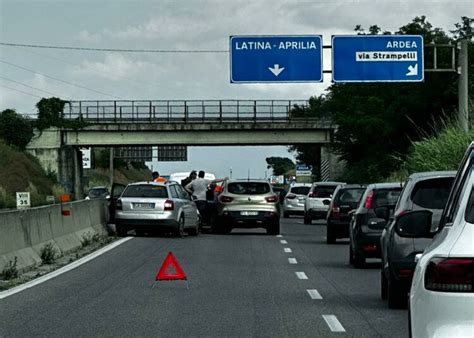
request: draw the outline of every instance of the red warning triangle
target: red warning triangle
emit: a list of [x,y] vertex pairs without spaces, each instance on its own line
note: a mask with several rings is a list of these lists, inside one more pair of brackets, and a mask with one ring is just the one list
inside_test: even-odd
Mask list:
[[[169,280],[187,280],[187,277],[174,256],[170,251],[164,261],[159,271],[156,276],[156,281]],[[169,271],[173,269],[175,271]]]

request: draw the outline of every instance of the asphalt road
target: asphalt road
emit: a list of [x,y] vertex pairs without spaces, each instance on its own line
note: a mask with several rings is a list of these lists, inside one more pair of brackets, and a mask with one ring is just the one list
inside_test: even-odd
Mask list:
[[[166,237],[136,237],[99,257],[71,271],[32,288],[0,300],[0,337],[9,336],[208,336],[322,337],[340,335],[364,337],[407,337],[407,310],[389,310],[380,297],[379,279],[380,263],[371,261],[366,269],[354,269],[348,263],[348,246],[346,240],[334,245],[325,244],[325,224],[304,225],[301,217],[282,220],[282,237],[269,236],[262,230],[235,230],[229,235],[202,234],[197,237],[176,238]],[[189,279],[189,289],[184,281],[162,281],[154,286],[155,276],[169,251],[173,252]]]

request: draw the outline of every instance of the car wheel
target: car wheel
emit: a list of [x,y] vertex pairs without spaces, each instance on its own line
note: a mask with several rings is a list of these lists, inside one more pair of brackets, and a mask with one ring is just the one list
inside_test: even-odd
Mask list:
[[389,276],[388,281],[388,288],[387,293],[388,303],[388,307],[391,309],[401,309],[406,307],[407,298],[406,296],[406,292],[400,283],[393,279],[393,277]]
[[116,232],[118,237],[125,237],[127,235],[127,231],[125,227],[121,225],[117,225],[116,223]]
[[178,223],[178,227],[176,231],[176,236],[182,238],[184,238],[185,234],[184,226],[185,222],[184,216],[181,216]]
[[365,257],[363,254],[356,252],[358,251],[353,250],[354,252],[353,259],[353,263],[354,267],[359,268],[363,268],[365,265],[366,258]]
[[381,273],[381,298],[385,300],[387,299],[388,295],[388,281],[382,268]]
[[283,214],[283,218],[289,218],[290,216],[291,215],[287,212],[284,212]]
[[312,220],[309,216],[305,214],[304,217],[304,224],[307,224],[308,225],[312,223]]
[[327,244],[334,244],[336,242],[336,238],[335,237],[329,229],[329,225],[328,223],[327,229],[327,233],[326,238]]

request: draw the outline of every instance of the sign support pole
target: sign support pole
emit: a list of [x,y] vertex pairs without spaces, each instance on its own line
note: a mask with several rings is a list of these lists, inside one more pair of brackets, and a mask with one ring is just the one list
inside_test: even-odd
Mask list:
[[460,40],[459,45],[460,49],[458,59],[459,66],[458,69],[459,76],[458,85],[458,118],[460,126],[466,133],[469,129],[469,115],[468,82],[468,40]]

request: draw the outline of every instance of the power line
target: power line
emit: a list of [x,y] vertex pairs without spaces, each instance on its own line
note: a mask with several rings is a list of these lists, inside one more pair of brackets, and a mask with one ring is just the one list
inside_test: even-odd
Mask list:
[[229,50],[166,50],[144,49],[124,49],[102,48],[79,47],[63,46],[46,45],[26,44],[12,43],[0,42],[0,45],[7,46],[22,47],[35,48],[50,49],[73,50],[87,51],[102,52],[113,52],[136,53],[179,53],[183,54],[204,53],[229,53]]
[[0,62],[26,71],[31,72],[35,74],[41,75],[45,77],[73,86],[93,92],[97,93],[101,95],[108,96],[118,99],[123,99],[123,98],[110,94],[93,89],[86,87],[73,83],[66,81],[41,73],[35,71],[15,64],[5,61],[0,59]]
[[1,76],[0,77],[0,78],[14,83],[19,84],[26,87],[51,95],[58,97],[61,97],[61,95],[58,95],[54,93],[37,88],[20,82],[12,79]]
[[43,97],[33,94],[20,90],[6,86],[0,84],[0,88],[1,87],[11,90],[15,91],[28,95],[39,98],[41,98]]

